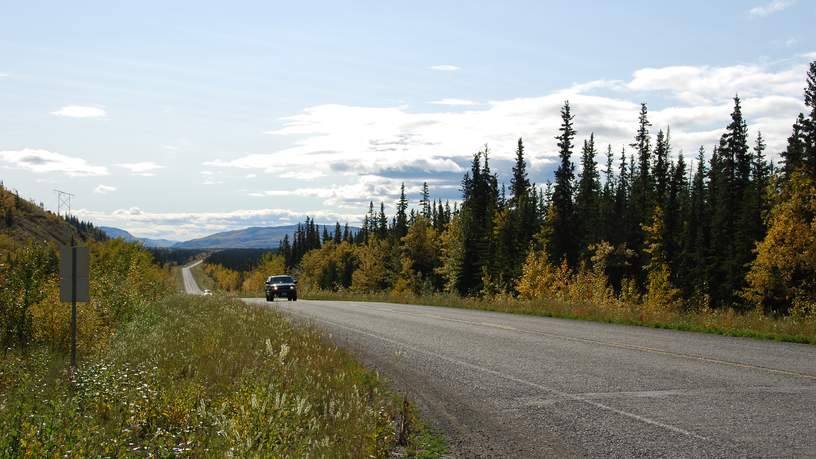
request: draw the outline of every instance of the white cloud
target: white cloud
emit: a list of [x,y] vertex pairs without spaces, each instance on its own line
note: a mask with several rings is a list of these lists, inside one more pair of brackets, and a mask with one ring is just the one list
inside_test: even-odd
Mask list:
[[151,161],[145,161],[147,162],[128,163],[124,163],[116,164],[116,166],[129,170],[133,175],[146,176],[155,176],[154,170],[162,169],[166,166],[163,166]]
[[449,64],[442,64],[438,65],[434,65],[429,67],[429,69],[439,71],[451,72],[460,70],[462,69],[458,66]]
[[798,41],[795,37],[791,37],[786,40],[785,40],[784,44],[786,47],[790,47],[793,46],[798,43]]
[[[326,176],[320,189],[308,183],[287,190],[253,191],[258,196],[295,196],[320,199],[327,205],[352,205],[381,197],[393,197],[394,183],[404,180],[412,187],[427,179],[437,180],[435,188],[455,187],[467,168],[473,153],[487,143],[491,148],[494,167],[507,179],[517,140],[523,136],[537,181],[548,176],[557,150],[555,138],[560,124],[559,109],[567,98],[571,103],[578,135],[577,144],[593,131],[602,150],[610,143],[616,152],[632,142],[641,100],[648,101],[653,135],[660,129],[671,128],[673,151],[691,157],[702,144],[709,152],[729,120],[735,94],[740,95],[751,135],[761,129],[769,147],[768,155],[772,158],[783,149],[795,116],[804,108],[802,100],[807,56],[798,56],[779,64],[745,64],[721,67],[707,66],[676,66],[636,70],[628,81],[600,80],[581,83],[545,95],[493,101],[455,111],[414,111],[407,106],[377,107],[342,105],[318,105],[282,119],[282,126],[267,133],[276,136],[293,136],[293,141],[288,147],[272,152],[237,155],[204,163],[208,168],[235,168],[254,173],[259,170],[276,176],[307,180]],[[353,177],[357,184],[348,186],[349,179],[342,177]]]
[[37,173],[49,173],[51,172],[62,173],[69,176],[99,176],[108,175],[107,167],[90,165],[86,160],[81,158],[68,156],[58,153],[40,149],[23,149],[14,151],[0,151],[0,161],[10,164],[14,168],[28,170]]
[[90,106],[85,106],[74,105],[62,107],[58,110],[51,112],[52,115],[64,117],[77,118],[97,118],[106,116],[106,111],[102,108]]
[[0,73],[0,78],[4,78],[10,76],[6,73]]
[[759,5],[754,7],[749,10],[749,15],[756,17],[761,17],[769,15],[783,10],[795,4],[797,0],[773,0],[769,2],[761,5]]
[[780,94],[801,97],[806,66],[801,63],[789,68],[775,71],[760,65],[738,65],[727,67],[689,66],[678,66],[642,69],[635,72],[631,81],[626,84],[627,89],[634,91],[665,91],[671,96],[690,104],[703,104],[730,99],[737,93],[744,97],[748,97],[769,94]]
[[[362,209],[371,201],[385,200],[387,202],[395,201],[399,197],[402,180],[394,178],[389,178],[372,175],[363,175],[350,184],[338,185],[326,187],[308,187],[280,190],[272,190],[250,193],[252,197],[288,197],[292,196],[323,199],[322,203],[326,206],[334,208],[345,208],[355,212]],[[421,190],[419,183],[407,183],[406,188],[406,194],[418,194]]]
[[116,187],[100,184],[94,189],[94,193],[101,194],[107,194],[111,192],[115,191],[118,189]]
[[353,225],[359,224],[360,216],[355,213],[349,214],[320,210],[301,212],[280,208],[237,210],[226,212],[170,212],[166,213],[146,211],[138,207],[131,207],[108,212],[103,212],[84,209],[77,210],[73,213],[81,219],[91,221],[100,226],[112,226],[126,229],[141,236],[155,238],[166,238],[176,240],[187,240],[208,235],[216,232],[240,229],[252,226],[273,226],[296,223],[308,216],[315,218],[318,223],[333,225],[335,221],[348,222]]
[[438,105],[455,106],[468,106],[477,105],[477,102],[465,99],[449,98],[445,98],[443,99],[430,102],[432,104]]

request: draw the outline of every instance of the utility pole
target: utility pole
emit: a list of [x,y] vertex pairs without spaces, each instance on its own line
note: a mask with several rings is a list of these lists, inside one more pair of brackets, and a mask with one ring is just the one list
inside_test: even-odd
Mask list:
[[63,215],[63,210],[65,210],[65,216],[70,215],[71,211],[71,198],[76,195],[61,190],[55,189],[54,190],[57,194],[58,205],[57,208],[57,215]]

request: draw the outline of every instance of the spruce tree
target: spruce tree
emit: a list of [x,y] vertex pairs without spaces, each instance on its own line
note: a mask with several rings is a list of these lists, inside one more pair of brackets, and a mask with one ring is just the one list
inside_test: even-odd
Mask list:
[[420,207],[422,214],[426,219],[431,220],[431,208],[430,195],[428,186],[427,182],[423,182],[421,198],[420,203]]
[[518,206],[519,199],[528,194],[531,186],[526,170],[526,161],[524,157],[524,147],[522,138],[519,138],[517,144],[516,156],[514,165],[512,170],[511,185],[511,193],[514,201],[514,205]]
[[377,220],[377,233],[380,239],[385,239],[388,229],[388,221],[385,212],[384,208],[384,204],[381,200],[380,208]]
[[669,151],[668,136],[663,133],[662,128],[657,135],[654,153],[655,157],[653,173],[655,185],[655,194],[654,198],[656,203],[661,206],[665,206],[669,184]]
[[473,158],[470,172],[465,175],[462,182],[462,188],[463,200],[460,212],[464,254],[462,258],[462,265],[459,276],[459,288],[461,293],[467,294],[480,292],[483,288],[482,279],[492,257],[491,255],[493,226],[494,218],[497,211],[498,195],[497,177],[490,171],[489,162],[489,151],[486,146],[482,151],[476,153]]
[[577,230],[579,231],[579,249],[585,252],[584,255],[589,256],[588,247],[601,239],[599,211],[600,195],[600,180],[597,168],[594,133],[591,133],[589,140],[584,141],[581,157],[582,167],[578,183],[575,202]]
[[770,183],[771,167],[768,163],[765,157],[766,145],[761,133],[762,132],[758,132],[754,148],[752,171],[753,180],[751,194],[752,194],[750,232],[750,238],[755,241],[762,240],[766,233],[765,217],[770,209],[770,201],[767,195],[767,189]]
[[407,217],[408,202],[405,193],[405,187],[404,182],[401,184],[400,197],[397,206],[396,218],[394,228],[394,232],[397,239],[400,239],[407,234],[408,224],[408,215]]
[[680,153],[676,164],[672,163],[670,167],[670,180],[665,201],[664,224],[664,237],[667,260],[673,276],[678,276],[681,262],[679,252],[682,246],[683,221],[688,214],[688,184],[684,157]]
[[[537,203],[533,193],[534,188],[528,177],[523,141],[519,137],[517,145],[515,162],[512,169],[510,184],[511,197],[506,204],[506,212],[499,217],[502,225],[497,243],[501,254],[498,268],[504,281],[514,284],[516,279],[521,273],[522,264],[527,250],[537,229]],[[499,202],[498,208],[504,208]]]
[[289,235],[285,234],[283,239],[280,245],[280,252],[283,256],[285,265],[287,269],[293,267],[292,248],[289,239]]
[[626,155],[625,148],[621,148],[618,179],[615,187],[614,206],[613,215],[617,217],[611,223],[610,233],[611,231],[610,242],[614,245],[618,245],[627,242],[627,235],[629,211],[628,199],[630,190],[629,185],[630,178],[627,172]]
[[806,78],[806,85],[804,96],[804,102],[809,111],[806,118],[802,122],[803,155],[802,160],[806,173],[811,180],[816,180],[816,60],[810,63]]
[[805,136],[804,134],[806,121],[803,114],[800,113],[793,125],[792,133],[788,140],[787,149],[781,153],[784,163],[783,173],[785,179],[789,179],[795,170],[799,169],[803,165],[803,161],[805,154]]
[[650,216],[648,215],[653,205],[652,199],[653,187],[653,178],[651,174],[651,143],[649,131],[651,124],[648,120],[648,112],[646,104],[642,102],[638,120],[638,128],[634,142],[629,145],[637,151],[637,176],[633,175],[632,199],[639,210],[639,216],[638,227],[642,224],[650,223]]
[[641,267],[648,261],[643,250],[643,243],[644,237],[643,226],[651,223],[651,213],[654,206],[654,184],[651,167],[651,140],[649,130],[651,124],[648,119],[648,112],[646,104],[642,102],[638,120],[638,127],[634,141],[630,146],[637,151],[637,163],[630,163],[630,176],[632,181],[628,223],[627,240],[629,248],[641,256],[634,260],[633,272],[643,280]]
[[684,289],[687,296],[698,295],[707,293],[708,287],[708,281],[706,265],[709,249],[709,215],[707,203],[707,194],[706,179],[708,175],[705,164],[705,150],[701,145],[696,160],[696,167],[690,190],[688,218],[686,225],[682,247],[681,285]]
[[561,134],[557,136],[559,152],[559,165],[555,173],[555,181],[552,199],[552,218],[549,223],[552,236],[551,245],[549,252],[553,262],[557,264],[566,259],[571,266],[575,266],[578,252],[575,230],[575,213],[573,197],[575,176],[574,171],[574,165],[571,160],[573,143],[572,142],[576,134],[573,125],[573,117],[568,100],[561,109],[562,124],[559,130]]

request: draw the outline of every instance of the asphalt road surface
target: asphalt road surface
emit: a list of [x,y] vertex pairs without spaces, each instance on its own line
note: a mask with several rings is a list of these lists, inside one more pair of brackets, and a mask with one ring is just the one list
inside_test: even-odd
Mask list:
[[199,287],[196,282],[191,272],[191,268],[192,268],[202,263],[203,260],[200,260],[190,265],[186,266],[182,268],[182,276],[184,287],[186,292],[190,294],[200,295],[204,293]]
[[[397,388],[408,393],[436,426],[445,432],[456,457],[638,457],[816,457],[816,346],[791,344],[664,330],[436,307],[374,303],[300,300],[296,302],[278,301],[271,306],[311,321],[328,332],[334,341],[394,380]],[[250,304],[269,305],[262,299],[246,299]]]

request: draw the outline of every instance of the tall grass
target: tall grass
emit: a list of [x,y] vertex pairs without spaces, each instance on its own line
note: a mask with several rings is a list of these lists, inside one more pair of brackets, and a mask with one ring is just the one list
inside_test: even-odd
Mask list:
[[731,336],[738,336],[790,342],[816,344],[816,317],[769,316],[756,311],[743,312],[732,309],[707,309],[692,311],[646,308],[636,304],[619,301],[602,303],[567,301],[551,299],[526,300],[507,295],[498,295],[490,297],[462,297],[456,294],[440,293],[417,295],[412,294],[376,293],[358,293],[347,291],[334,292],[319,290],[301,291],[300,296],[305,299],[371,301],[439,306],[591,321],[710,333]]
[[401,406],[377,374],[363,368],[339,348],[327,343],[316,329],[295,325],[278,313],[219,297],[210,298],[175,295],[144,308],[139,315],[121,326],[109,340],[107,346],[81,364],[73,383],[64,374],[65,355],[45,346],[30,347],[25,352],[13,350],[0,357],[0,457],[56,457],[145,456],[384,457],[390,455],[396,443],[396,422]]

